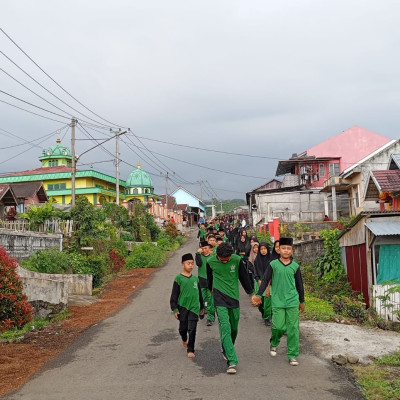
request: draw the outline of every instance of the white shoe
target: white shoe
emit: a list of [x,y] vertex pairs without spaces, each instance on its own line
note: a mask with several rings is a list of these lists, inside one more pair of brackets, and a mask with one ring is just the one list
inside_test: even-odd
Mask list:
[[273,358],[274,357],[277,355],[277,348],[272,346],[270,346],[270,354]]
[[227,370],[227,373],[230,374],[236,374],[237,370],[236,369],[236,365],[230,365]]
[[299,364],[299,363],[294,357],[293,359],[289,359],[289,364],[292,366],[298,366]]

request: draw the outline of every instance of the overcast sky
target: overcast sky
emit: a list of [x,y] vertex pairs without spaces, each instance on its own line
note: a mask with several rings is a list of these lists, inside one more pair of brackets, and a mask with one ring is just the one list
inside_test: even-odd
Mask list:
[[[0,103],[0,173],[40,167],[41,149],[55,145],[57,136],[63,137],[63,144],[70,146],[70,130],[62,129],[73,115],[83,124],[90,122],[107,129],[84,127],[95,139],[110,136],[108,121],[130,129],[137,136],[191,146],[271,158],[253,158],[195,150],[142,139],[142,144],[131,134],[123,136],[121,144],[121,179],[126,179],[140,158],[142,168],[151,173],[157,194],[165,192],[165,179],[159,174],[168,171],[176,183],[169,181],[169,191],[181,182],[196,194],[200,195],[199,181],[207,181],[220,198],[244,198],[245,192],[261,185],[274,176],[278,159],[286,159],[354,125],[358,125],[393,139],[399,137],[400,115],[400,51],[400,1],[304,0],[283,1],[255,0],[148,0],[80,1],[21,0],[3,3],[0,18],[1,28],[59,84],[97,116],[72,99],[39,70],[4,34],[0,31],[0,68],[63,111],[56,109],[0,71],[0,90],[60,115],[55,115],[23,103],[3,93],[0,99],[59,121],[48,120]],[[104,162],[92,165],[96,169],[115,176],[112,156],[101,149],[95,149],[83,155],[79,163]],[[165,156],[208,167],[254,177],[230,175],[179,162]],[[62,103],[32,80],[5,58],[4,54],[51,92],[67,104]],[[95,146],[92,141],[77,141],[77,155]],[[103,146],[115,154],[115,141],[111,140]],[[158,154],[156,159],[143,149],[143,144]],[[88,138],[78,128],[77,139]],[[6,134],[5,130],[23,139]]]

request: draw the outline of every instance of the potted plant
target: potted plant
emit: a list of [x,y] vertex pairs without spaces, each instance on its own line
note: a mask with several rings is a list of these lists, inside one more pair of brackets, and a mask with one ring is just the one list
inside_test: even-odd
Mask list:
[[309,240],[309,235],[310,237],[308,230],[308,228],[309,230],[308,225],[302,225],[303,237],[304,240]]

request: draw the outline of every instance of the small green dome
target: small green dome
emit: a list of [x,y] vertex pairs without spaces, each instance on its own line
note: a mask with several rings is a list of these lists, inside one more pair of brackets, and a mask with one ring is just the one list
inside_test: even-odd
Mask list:
[[139,161],[137,169],[131,172],[127,180],[126,181],[126,188],[139,188],[137,187],[145,188],[149,188],[154,189],[153,183],[148,173],[141,169],[141,166]]
[[72,159],[72,157],[70,149],[66,147],[61,145],[61,140],[57,138],[57,144],[54,146],[46,150],[43,150],[42,155],[38,160],[42,160],[52,158],[63,158]]

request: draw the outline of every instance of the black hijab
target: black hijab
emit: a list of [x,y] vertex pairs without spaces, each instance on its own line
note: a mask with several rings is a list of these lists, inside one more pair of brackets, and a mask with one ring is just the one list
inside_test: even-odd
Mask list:
[[270,259],[270,261],[272,261],[276,259],[279,259],[280,258],[280,254],[276,252],[275,247],[276,243],[279,243],[279,240],[276,240],[274,243],[271,256]]
[[[260,242],[259,244],[258,253],[256,257],[254,262],[255,276],[256,280],[261,280],[270,262],[270,251],[267,243],[265,242]],[[266,255],[262,255],[260,251],[262,246],[266,247],[268,251]]]

